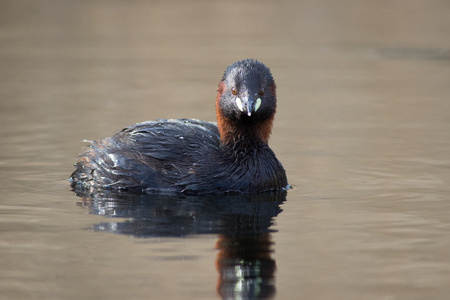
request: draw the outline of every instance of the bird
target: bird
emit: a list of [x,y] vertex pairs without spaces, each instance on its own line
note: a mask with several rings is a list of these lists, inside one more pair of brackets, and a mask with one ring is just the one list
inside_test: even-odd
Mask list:
[[87,151],[81,154],[69,179],[72,188],[78,190],[93,191],[108,190],[144,193],[180,193],[190,195],[212,194],[223,195],[255,194],[282,191],[289,188],[285,170],[268,144],[277,107],[276,85],[269,68],[257,59],[245,59],[235,62],[227,67],[218,85],[215,103],[217,123],[193,119],[160,119],[138,123],[123,129],[112,136],[91,143]]

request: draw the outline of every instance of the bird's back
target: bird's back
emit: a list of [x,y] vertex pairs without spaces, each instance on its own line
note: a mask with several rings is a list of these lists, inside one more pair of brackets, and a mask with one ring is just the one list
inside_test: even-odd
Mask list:
[[76,169],[70,177],[73,187],[85,189],[100,188],[111,188],[116,189],[178,192],[184,189],[188,177],[195,177],[198,167],[212,160],[219,153],[220,139],[217,127],[214,123],[192,119],[180,119],[178,120],[159,120],[140,123],[126,128],[111,137],[92,143],[89,150],[82,155],[76,164]]

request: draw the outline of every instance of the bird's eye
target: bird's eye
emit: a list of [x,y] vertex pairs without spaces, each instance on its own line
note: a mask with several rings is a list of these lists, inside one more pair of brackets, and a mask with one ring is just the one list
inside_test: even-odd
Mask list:
[[237,95],[237,90],[235,88],[231,88],[233,89],[231,90],[233,95]]
[[263,96],[265,92],[266,91],[262,90],[258,93],[259,96]]

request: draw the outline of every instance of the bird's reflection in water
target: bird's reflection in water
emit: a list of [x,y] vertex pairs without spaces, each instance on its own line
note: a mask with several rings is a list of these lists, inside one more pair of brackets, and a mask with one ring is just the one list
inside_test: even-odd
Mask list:
[[218,240],[216,246],[218,252],[216,265],[219,275],[217,291],[224,299],[264,299],[271,298],[275,293],[275,285],[274,280],[276,264],[271,255],[273,251],[273,245],[270,227],[274,219],[281,211],[280,205],[286,200],[286,192],[266,195],[242,196],[208,196],[162,195],[142,195],[106,192],[92,193],[76,192],[77,196],[81,197],[80,205],[87,207],[90,213],[101,215],[112,218],[127,218],[127,221],[112,221],[96,224],[91,227],[95,230],[128,235],[141,238],[162,237],[183,237],[188,235],[205,234],[218,234]]
[[217,244],[219,251],[216,261],[216,265],[219,275],[217,290],[220,295],[225,299],[264,299],[271,298],[275,293],[274,273],[276,268],[275,261],[270,255],[272,251],[271,247],[272,245],[270,233],[265,233],[257,237],[240,238],[220,235]]

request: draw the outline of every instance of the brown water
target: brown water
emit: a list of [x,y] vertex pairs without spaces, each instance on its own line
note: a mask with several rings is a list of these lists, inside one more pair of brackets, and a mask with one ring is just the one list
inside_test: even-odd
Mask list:
[[[450,299],[450,17],[450,3],[445,1],[221,1],[40,1],[4,0],[0,4],[0,238],[0,299],[220,299],[247,299],[269,297],[279,299]],[[149,119],[190,117],[214,121],[215,88],[227,64],[248,57],[258,58],[270,67],[278,85],[279,106],[270,144],[284,165],[292,188],[285,199],[248,199],[122,198],[109,195],[81,198],[71,193],[67,180],[84,140],[106,137],[125,126]]]

